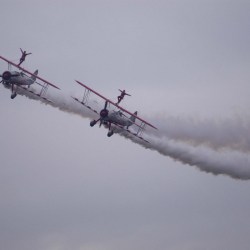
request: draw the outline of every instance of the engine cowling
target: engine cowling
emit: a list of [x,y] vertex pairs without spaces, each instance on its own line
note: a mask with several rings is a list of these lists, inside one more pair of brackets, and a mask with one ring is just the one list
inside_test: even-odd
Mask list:
[[11,76],[11,72],[7,71],[5,71],[2,75],[2,79],[5,81],[9,81],[10,80],[12,75]]
[[106,109],[102,109],[100,112],[101,119],[102,118],[104,118],[108,116],[109,111]]

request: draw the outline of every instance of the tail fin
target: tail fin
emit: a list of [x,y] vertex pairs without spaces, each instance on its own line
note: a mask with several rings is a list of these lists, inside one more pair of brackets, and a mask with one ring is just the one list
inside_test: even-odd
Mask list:
[[35,80],[36,82],[36,77],[38,74],[38,70],[36,70],[31,77],[31,78],[34,84]]
[[134,123],[138,112],[136,110],[134,113],[135,116],[131,115],[130,120]]
[[136,117],[138,112],[136,111],[135,110],[134,115],[131,115],[128,122],[127,128],[133,124],[134,122],[135,124]]

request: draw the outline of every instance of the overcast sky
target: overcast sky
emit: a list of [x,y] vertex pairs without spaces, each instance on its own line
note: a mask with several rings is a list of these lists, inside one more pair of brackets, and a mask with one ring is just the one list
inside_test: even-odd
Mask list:
[[[0,55],[18,63],[21,54],[19,48],[32,52],[22,66],[31,71],[39,69],[39,75],[61,88],[63,94],[68,92],[81,95],[83,89],[75,83],[75,79],[82,81],[109,98],[116,98],[119,89],[125,89],[133,96],[125,98],[123,105],[131,111],[138,110],[140,115],[159,127],[162,132],[176,146],[193,147],[195,165],[185,164],[186,150],[174,160],[174,152],[161,154],[156,150],[147,149],[116,134],[111,139],[106,136],[107,131],[99,127],[90,128],[88,119],[62,111],[23,96],[17,96],[14,100],[10,100],[10,91],[0,86],[0,114],[1,118],[0,147],[0,249],[9,250],[128,250],[166,250],[249,250],[250,217],[249,180],[232,179],[229,174],[216,175],[208,173],[198,166],[205,159],[196,154],[202,151],[209,163],[220,159],[221,167],[225,158],[229,165],[235,161],[234,170],[240,174],[250,171],[249,158],[250,147],[249,126],[250,32],[250,0],[191,0],[159,1],[128,0],[56,1],[1,0],[0,28],[1,38]],[[6,63],[0,62],[0,72],[7,69]],[[237,169],[239,157],[245,164]]]

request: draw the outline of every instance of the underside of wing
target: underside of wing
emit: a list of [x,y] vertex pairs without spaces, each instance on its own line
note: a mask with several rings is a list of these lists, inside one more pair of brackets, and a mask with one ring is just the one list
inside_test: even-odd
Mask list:
[[43,100],[44,100],[50,103],[52,103],[54,102],[45,97],[40,93],[36,93],[36,92],[26,87],[20,85],[17,87],[32,94]]
[[72,97],[74,100],[81,104],[85,107],[97,114],[98,114],[98,110],[97,112],[96,110],[85,103],[81,101],[77,98],[76,97]]
[[113,123],[113,125],[114,125],[121,129],[121,130],[125,131],[130,134],[136,137],[137,138],[138,138],[143,141],[147,143],[151,143],[149,141],[145,140],[142,136],[137,133],[133,132],[128,129],[125,128],[118,124]]

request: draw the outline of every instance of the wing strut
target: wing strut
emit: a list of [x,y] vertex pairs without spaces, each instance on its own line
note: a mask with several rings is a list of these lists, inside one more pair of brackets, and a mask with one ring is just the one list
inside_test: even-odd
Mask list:
[[85,88],[84,91],[83,99],[82,100],[82,104],[85,104],[83,105],[87,104],[89,98],[90,92],[90,90]]
[[136,135],[141,136],[142,136],[144,130],[146,126],[146,123],[142,122],[141,121],[141,125],[139,125],[139,128],[136,134]]
[[8,71],[11,71],[11,65],[8,61]]

